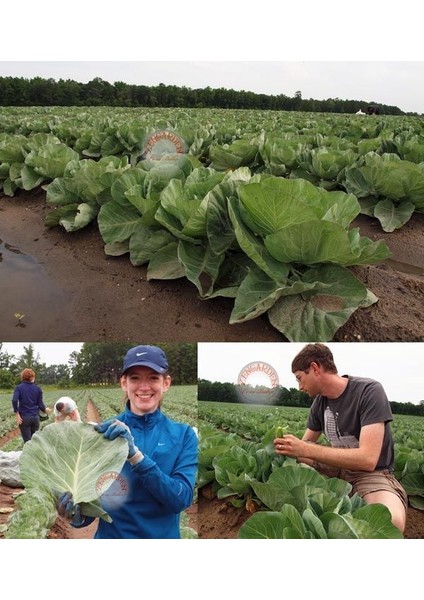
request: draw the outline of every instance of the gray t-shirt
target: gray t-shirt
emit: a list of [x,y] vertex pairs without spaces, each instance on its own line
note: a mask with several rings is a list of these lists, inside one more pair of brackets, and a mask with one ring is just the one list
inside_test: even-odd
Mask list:
[[394,458],[394,445],[390,425],[393,418],[389,402],[382,386],[379,382],[368,378],[353,377],[345,375],[348,379],[348,383],[343,393],[336,399],[330,399],[319,394],[314,400],[308,417],[307,426],[310,430],[323,432],[333,447],[348,448],[354,448],[359,447],[359,439],[361,428],[366,425],[383,422],[385,427],[382,450],[375,470],[387,469],[393,472]]

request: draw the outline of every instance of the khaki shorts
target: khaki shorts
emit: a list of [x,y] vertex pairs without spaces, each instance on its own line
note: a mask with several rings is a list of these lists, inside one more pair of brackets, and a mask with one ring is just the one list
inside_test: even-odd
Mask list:
[[354,471],[339,469],[335,469],[316,462],[315,468],[322,474],[331,477],[337,477],[346,481],[352,485],[352,494],[356,493],[362,498],[370,493],[380,491],[388,491],[397,495],[402,502],[406,511],[408,508],[408,500],[406,492],[400,483],[390,471],[386,470],[374,471],[375,472]]

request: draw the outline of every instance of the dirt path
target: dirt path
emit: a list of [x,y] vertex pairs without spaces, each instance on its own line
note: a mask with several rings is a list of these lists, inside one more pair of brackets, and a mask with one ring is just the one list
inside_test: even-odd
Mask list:
[[[29,193],[20,193],[14,198],[0,197],[0,238],[3,243],[3,260],[0,264],[0,282],[2,289],[0,320],[3,341],[73,341],[132,340],[142,335],[144,342],[217,341],[284,341],[283,336],[271,326],[266,316],[238,325],[229,325],[229,319],[233,304],[233,299],[218,298],[206,301],[198,299],[196,287],[185,279],[146,282],[146,267],[133,267],[127,255],[120,257],[105,256],[102,239],[95,224],[69,235],[63,228],[45,229],[44,218],[50,208],[46,205],[44,192],[40,190]],[[354,224],[371,239],[385,239],[393,254],[392,259],[383,265],[355,268],[356,275],[380,298],[377,305],[356,311],[347,324],[336,333],[335,341],[424,341],[423,307],[424,289],[424,215],[415,214],[408,224],[396,232],[385,234],[375,220],[361,216]],[[26,315],[19,326],[14,316],[16,312]],[[17,266],[6,270],[18,261],[24,261],[21,272]]]

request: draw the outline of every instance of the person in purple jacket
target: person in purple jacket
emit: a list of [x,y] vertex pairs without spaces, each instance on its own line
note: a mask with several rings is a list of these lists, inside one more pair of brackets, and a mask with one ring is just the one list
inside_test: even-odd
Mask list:
[[33,435],[40,427],[40,422],[39,411],[47,413],[51,412],[50,408],[46,407],[43,401],[43,394],[41,388],[35,384],[36,373],[31,368],[24,368],[20,374],[21,382],[15,387],[12,400],[13,411],[15,412],[17,423],[20,429],[22,438],[25,443],[31,439]]
[[[180,539],[180,513],[192,505],[197,471],[197,435],[191,426],[171,420],[160,410],[164,395],[171,385],[167,358],[162,349],[156,346],[141,345],[130,349],[124,359],[120,382],[126,396],[125,410],[115,417],[93,427],[109,441],[122,436],[128,443],[128,458],[122,470],[104,495],[100,496],[102,506],[112,519],[111,523],[100,518],[95,537],[102,539],[123,538]],[[72,519],[70,523],[76,527],[87,526],[93,519],[81,515],[70,494],[64,493],[59,500],[58,510],[61,515]]]

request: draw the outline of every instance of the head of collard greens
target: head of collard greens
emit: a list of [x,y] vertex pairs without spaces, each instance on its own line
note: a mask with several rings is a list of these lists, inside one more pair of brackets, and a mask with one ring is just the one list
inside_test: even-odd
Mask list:
[[105,482],[102,486],[102,493],[106,492],[113,479],[102,477],[107,473],[120,473],[128,454],[128,446],[126,440],[120,438],[110,441],[94,430],[93,426],[85,423],[66,421],[49,425],[34,435],[24,446],[20,460],[20,469],[21,479],[27,491],[38,490],[55,498],[63,492],[67,491],[72,493],[74,502],[80,505],[82,514],[112,520],[101,507],[96,485],[100,477]]

